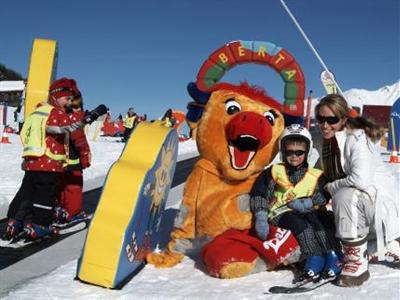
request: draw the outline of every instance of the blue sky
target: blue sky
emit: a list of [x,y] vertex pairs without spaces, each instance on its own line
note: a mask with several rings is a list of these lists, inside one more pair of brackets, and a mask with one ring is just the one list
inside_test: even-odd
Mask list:
[[[57,77],[65,76],[75,78],[83,94],[86,107],[92,108],[101,102],[110,107],[113,116],[123,113],[131,106],[140,114],[147,113],[150,118],[157,118],[168,108],[184,110],[190,99],[186,91],[187,82],[194,81],[202,64],[211,53],[229,41],[238,40],[271,42],[288,50],[296,59],[303,69],[306,80],[306,91],[312,89],[317,97],[324,93],[319,77],[322,67],[286,13],[278,0],[204,0],[200,1],[182,0],[157,0],[136,1],[122,0],[104,1],[84,0],[56,1],[44,0],[40,1],[2,1],[0,15],[0,62],[27,77],[30,54],[33,38],[57,39],[59,50]],[[333,71],[342,90],[353,88],[375,89],[392,84],[400,79],[400,0],[285,0],[328,66]],[[226,74],[221,81],[236,82],[245,80],[264,87],[268,93],[282,101],[284,84],[277,73],[269,67],[254,65],[238,65]]]

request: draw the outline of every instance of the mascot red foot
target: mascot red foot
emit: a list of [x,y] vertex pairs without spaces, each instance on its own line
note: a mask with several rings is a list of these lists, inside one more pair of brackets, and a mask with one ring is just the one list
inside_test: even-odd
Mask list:
[[[249,193],[255,180],[262,170],[272,161],[278,150],[278,140],[284,128],[284,114],[299,115],[303,113],[304,81],[301,70],[291,55],[283,49],[267,42],[252,42],[236,41],[228,44],[213,53],[203,65],[197,77],[197,82],[188,85],[188,92],[195,101],[188,104],[187,120],[197,144],[200,156],[186,182],[182,203],[166,250],[160,253],[150,253],[147,257],[147,262],[158,267],[170,267],[180,262],[186,252],[192,249],[195,240],[201,244],[201,257],[210,275],[221,278],[235,278],[258,272],[272,269],[278,266],[298,259],[299,249],[297,242],[290,232],[279,228],[272,228],[266,241],[259,240],[251,229],[253,220],[249,207]],[[218,82],[223,73],[237,64],[250,62],[253,61],[271,66],[280,73],[285,82],[285,102],[282,104],[266,94],[262,89],[250,86],[246,82],[238,85]]]

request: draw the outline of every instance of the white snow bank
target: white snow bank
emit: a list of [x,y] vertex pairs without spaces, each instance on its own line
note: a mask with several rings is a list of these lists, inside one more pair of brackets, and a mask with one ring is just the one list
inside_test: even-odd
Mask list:
[[195,262],[186,257],[181,264],[169,269],[157,269],[152,266],[148,265],[121,290],[111,290],[87,284],[74,280],[76,269],[77,261],[73,261],[40,278],[33,279],[16,290],[10,292],[4,299],[11,300],[51,299],[55,300],[68,299],[82,300],[111,299],[116,300],[121,299],[286,299],[341,299],[345,300],[370,299],[399,299],[400,270],[394,270],[382,265],[374,265],[370,267],[371,278],[363,286],[356,288],[343,288],[332,285],[328,285],[308,293],[299,295],[266,295],[270,286],[277,285],[288,285],[294,276],[290,270],[283,270],[259,273],[242,278],[226,280],[218,279],[209,276],[195,266]]

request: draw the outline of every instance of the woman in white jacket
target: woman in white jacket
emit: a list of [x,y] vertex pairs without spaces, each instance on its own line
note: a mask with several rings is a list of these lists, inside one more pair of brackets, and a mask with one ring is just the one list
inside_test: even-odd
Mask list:
[[323,138],[322,160],[324,172],[329,182],[324,188],[332,195],[332,206],[335,218],[336,235],[342,242],[344,253],[344,260],[342,272],[338,280],[339,285],[346,286],[359,286],[369,278],[368,265],[368,252],[378,252],[378,257],[383,260],[384,248],[387,244],[400,236],[399,209],[400,204],[398,187],[395,182],[395,177],[380,157],[380,152],[376,143],[380,139],[382,131],[380,127],[368,120],[357,115],[357,112],[351,109],[343,97],[339,95],[332,94],[321,99],[315,110],[316,119]]

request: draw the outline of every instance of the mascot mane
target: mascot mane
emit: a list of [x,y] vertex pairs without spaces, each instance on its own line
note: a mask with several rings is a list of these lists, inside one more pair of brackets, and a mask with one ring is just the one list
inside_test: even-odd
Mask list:
[[235,85],[228,83],[218,83],[212,87],[211,92],[221,90],[227,90],[235,92],[243,95],[254,100],[261,102],[274,108],[278,110],[282,110],[282,105],[276,100],[268,95],[264,88],[254,85],[249,85],[247,81],[243,81],[239,85]]

